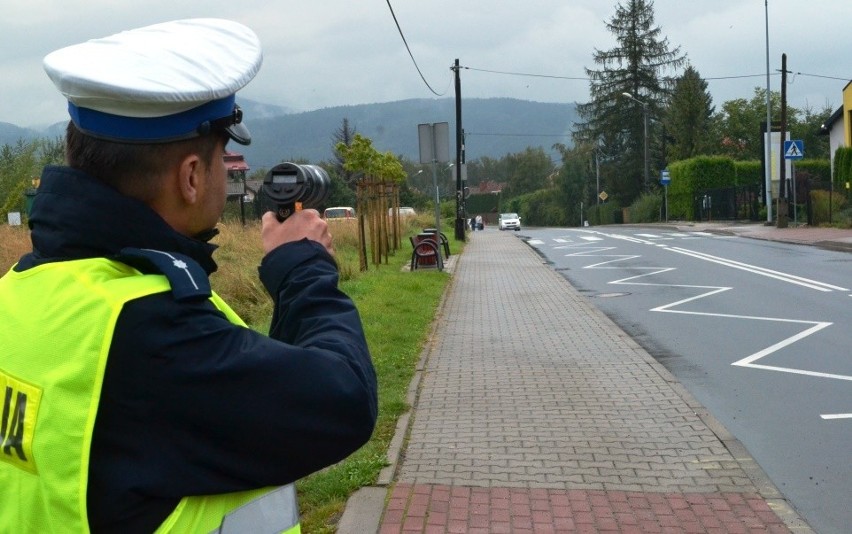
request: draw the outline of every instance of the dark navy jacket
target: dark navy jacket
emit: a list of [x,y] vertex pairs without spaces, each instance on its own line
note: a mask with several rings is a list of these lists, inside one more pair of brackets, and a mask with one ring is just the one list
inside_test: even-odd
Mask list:
[[[370,438],[377,414],[376,379],[358,313],[350,299],[339,290],[336,263],[320,244],[305,240],[280,246],[262,259],[259,277],[276,303],[269,337],[231,324],[209,301],[208,275],[216,270],[212,244],[179,235],[148,207],[77,171],[62,167],[47,167],[29,217],[34,251],[21,259],[16,270],[24,270],[41,263],[91,257],[115,257],[145,272],[164,272],[173,283],[173,291],[130,301],[120,314],[109,355],[92,444],[88,490],[89,519],[93,532],[151,532],[168,516],[182,496],[224,493],[286,484],[348,456]],[[160,252],[182,259],[180,270],[158,260]],[[198,289],[183,283],[189,273],[197,283]]]

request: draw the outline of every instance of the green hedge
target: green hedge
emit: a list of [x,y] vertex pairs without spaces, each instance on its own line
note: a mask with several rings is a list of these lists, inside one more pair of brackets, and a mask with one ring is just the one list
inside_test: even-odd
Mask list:
[[663,208],[663,197],[661,193],[644,193],[631,204],[629,211],[630,223],[658,222],[662,220]]
[[761,163],[759,160],[750,160],[748,161],[734,161],[736,179],[736,183],[731,185],[742,186],[761,184],[764,182],[765,178]]
[[592,205],[587,211],[588,219],[591,225],[619,224],[623,222],[623,214],[621,206],[616,202],[611,201],[596,205]]
[[852,147],[840,147],[835,151],[834,164],[834,178],[835,184],[845,188],[846,183],[852,182]]
[[698,192],[708,189],[714,189],[735,186],[737,179],[737,171],[732,159],[720,156],[699,156],[690,159],[673,162],[669,167],[671,181],[669,187],[669,217],[693,220],[695,215],[693,199]]
[[831,178],[831,168],[829,160],[815,159],[805,159],[794,162],[797,180],[806,178],[812,180],[822,182],[830,182]]
[[523,226],[560,226],[577,225],[576,221],[573,225],[568,219],[568,210],[555,190],[549,189],[543,189],[514,198],[510,204],[512,211],[521,214]]

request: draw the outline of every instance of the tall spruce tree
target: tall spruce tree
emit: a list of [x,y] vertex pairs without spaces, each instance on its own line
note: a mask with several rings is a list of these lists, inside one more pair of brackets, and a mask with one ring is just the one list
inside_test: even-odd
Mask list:
[[[647,105],[650,143],[655,146],[654,139],[662,136],[655,122],[659,121],[670,92],[670,85],[664,75],[679,68],[685,60],[678,47],[670,48],[667,38],[661,36],[661,29],[654,24],[653,0],[626,0],[617,4],[615,14],[605,26],[616,38],[617,46],[604,52],[596,49],[593,58],[598,69],[586,69],[590,82],[590,102],[578,106],[578,111],[584,122],[577,124],[574,136],[575,144],[605,144],[609,153],[624,155],[613,163],[619,167],[613,174],[613,183],[606,184],[606,191],[624,205],[631,203],[644,189],[644,106],[622,95],[626,92]],[[652,159],[650,167],[655,175],[659,165],[659,157]]]
[[343,118],[341,126],[331,137],[333,153],[335,161],[335,170],[337,175],[354,191],[356,187],[356,183],[355,178],[356,174],[352,171],[345,169],[343,156],[337,146],[341,143],[347,147],[351,146],[353,139],[357,133],[357,129],[350,127],[348,118]]
[[715,109],[713,105],[707,82],[701,78],[697,70],[690,65],[676,81],[664,120],[664,124],[667,137],[666,154],[668,161],[687,159],[696,155],[710,153],[712,149],[712,117]]

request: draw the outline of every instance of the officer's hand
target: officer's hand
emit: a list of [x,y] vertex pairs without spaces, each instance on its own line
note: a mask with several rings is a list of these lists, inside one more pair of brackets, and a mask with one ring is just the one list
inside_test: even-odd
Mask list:
[[282,244],[301,240],[305,238],[320,243],[330,254],[334,253],[332,237],[328,230],[327,222],[321,218],[316,210],[306,209],[295,213],[286,219],[283,223],[278,221],[274,213],[270,211],[265,213],[262,218],[261,236],[264,253],[268,253]]

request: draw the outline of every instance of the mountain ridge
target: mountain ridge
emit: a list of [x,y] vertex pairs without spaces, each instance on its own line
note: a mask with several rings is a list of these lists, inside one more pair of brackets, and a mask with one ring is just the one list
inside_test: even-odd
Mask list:
[[[243,154],[252,168],[268,168],[282,161],[303,160],[318,163],[333,160],[333,137],[340,129],[345,118],[353,131],[371,139],[375,148],[382,152],[388,151],[413,161],[419,161],[418,124],[448,122],[450,129],[450,155],[455,160],[455,100],[451,98],[435,99],[411,99],[382,103],[334,106],[311,111],[293,112],[285,108],[238,98],[253,138],[250,146],[229,145],[229,149]],[[507,154],[521,152],[530,147],[541,147],[556,160],[559,154],[552,147],[556,142],[571,146],[570,134],[577,117],[575,103],[546,103],[507,98],[462,100],[462,122],[465,132],[465,160],[472,160],[484,157],[499,159]],[[41,130],[0,122],[0,145],[42,137],[54,138],[64,135],[65,121]]]

